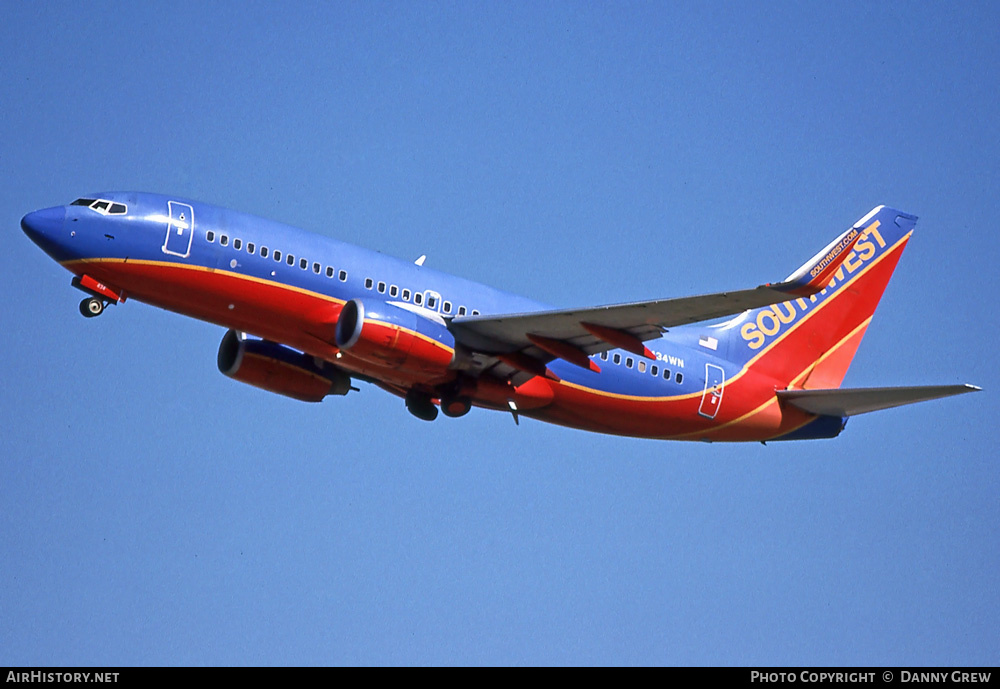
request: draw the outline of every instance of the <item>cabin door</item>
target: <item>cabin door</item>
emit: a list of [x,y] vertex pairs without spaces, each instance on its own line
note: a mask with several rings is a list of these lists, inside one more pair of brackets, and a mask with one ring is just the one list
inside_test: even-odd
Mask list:
[[705,387],[698,413],[702,416],[711,419],[715,418],[721,405],[724,390],[725,376],[724,370],[718,366],[710,363],[706,364]]
[[189,256],[194,232],[194,215],[193,208],[187,204],[175,201],[168,201],[169,219],[167,224],[165,242],[162,248],[163,252],[169,254],[185,258]]

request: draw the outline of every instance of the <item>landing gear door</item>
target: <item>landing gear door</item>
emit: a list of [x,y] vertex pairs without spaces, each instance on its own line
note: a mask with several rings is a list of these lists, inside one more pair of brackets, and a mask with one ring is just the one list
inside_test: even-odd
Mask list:
[[169,219],[167,224],[165,242],[162,248],[164,253],[185,258],[189,256],[194,232],[194,214],[193,209],[190,205],[175,201],[168,201]]
[[698,413],[702,416],[711,419],[715,418],[721,405],[724,390],[725,376],[724,370],[719,366],[712,364],[706,364],[705,387]]

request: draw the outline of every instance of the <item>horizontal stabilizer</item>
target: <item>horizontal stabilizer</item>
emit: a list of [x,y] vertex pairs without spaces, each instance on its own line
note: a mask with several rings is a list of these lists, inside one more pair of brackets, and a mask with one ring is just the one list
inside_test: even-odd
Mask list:
[[956,385],[903,387],[811,390],[777,390],[779,399],[812,414],[834,416],[850,416],[980,390],[981,388],[970,384]]

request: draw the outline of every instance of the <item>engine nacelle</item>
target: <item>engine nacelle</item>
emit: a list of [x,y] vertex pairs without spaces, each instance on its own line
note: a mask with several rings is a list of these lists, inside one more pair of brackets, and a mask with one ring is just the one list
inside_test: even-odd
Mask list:
[[396,306],[379,302],[366,304],[359,299],[352,299],[345,304],[339,316],[336,327],[336,345],[342,350],[365,361],[376,365],[420,374],[439,375],[447,371],[455,356],[455,338],[443,323]]
[[231,378],[265,390],[303,401],[318,402],[328,395],[345,395],[351,388],[351,379],[347,374],[328,363],[270,341],[243,338],[231,329],[226,334],[220,344],[217,361],[220,372]]

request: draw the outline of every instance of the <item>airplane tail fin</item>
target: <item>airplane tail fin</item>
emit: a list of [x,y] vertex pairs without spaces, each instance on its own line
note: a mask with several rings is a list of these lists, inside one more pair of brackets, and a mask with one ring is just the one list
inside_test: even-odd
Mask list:
[[784,284],[822,280],[827,286],[817,294],[749,311],[718,327],[729,341],[729,357],[776,381],[778,386],[799,389],[834,389],[840,386],[916,222],[917,217],[879,205],[833,242],[843,244],[849,237],[849,254],[832,270],[824,269],[823,257],[831,254],[829,246],[789,277]]

